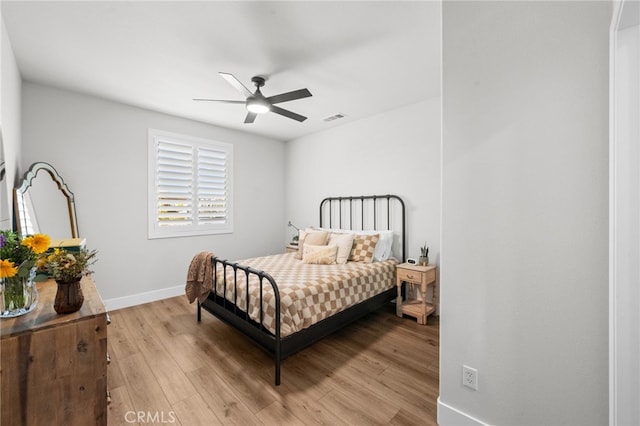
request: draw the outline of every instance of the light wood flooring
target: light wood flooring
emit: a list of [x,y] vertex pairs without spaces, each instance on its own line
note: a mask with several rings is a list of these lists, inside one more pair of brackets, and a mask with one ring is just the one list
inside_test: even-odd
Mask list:
[[417,325],[415,319],[395,317],[393,304],[375,312],[285,360],[282,365],[282,384],[276,388],[273,383],[273,360],[235,330],[203,310],[201,323],[196,323],[195,308],[183,296],[111,312],[111,324],[108,328],[108,344],[111,362],[108,368],[108,383],[112,401],[108,409],[108,424],[113,425],[144,424],[171,424],[187,426],[228,424],[247,425],[436,425],[436,399],[438,395],[438,366],[439,326],[437,318],[430,317],[426,326]]

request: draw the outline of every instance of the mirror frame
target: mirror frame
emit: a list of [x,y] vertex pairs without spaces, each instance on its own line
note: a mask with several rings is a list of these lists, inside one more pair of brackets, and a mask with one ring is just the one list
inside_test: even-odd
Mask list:
[[48,173],[56,184],[67,201],[67,205],[70,225],[72,235],[71,238],[78,238],[77,216],[76,215],[74,195],[54,167],[47,163],[43,162],[36,162],[31,165],[29,169],[24,175],[23,179],[20,186],[14,189],[13,193],[14,203],[14,212],[17,226],[17,230],[20,235],[23,235],[22,219],[20,213],[19,202],[19,197],[24,201],[24,196],[27,191],[32,185],[35,178],[40,171],[44,171]]
[[11,212],[10,201],[11,203],[10,189],[8,183],[8,177],[6,173],[6,162],[4,154],[4,146],[2,126],[0,124],[0,230],[11,229]]

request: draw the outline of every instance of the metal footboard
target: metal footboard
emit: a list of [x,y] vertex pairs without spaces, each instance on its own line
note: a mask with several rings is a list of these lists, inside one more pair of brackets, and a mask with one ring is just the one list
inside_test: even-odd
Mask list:
[[[212,257],[214,281],[213,289],[206,300],[202,303],[198,303],[197,320],[201,322],[201,309],[203,308],[219,318],[240,330],[273,356],[275,363],[275,384],[280,385],[280,367],[282,359],[280,330],[281,326],[281,302],[278,287],[273,277],[266,272],[225,260]],[[263,324],[264,316],[264,308],[263,299],[265,282],[269,284],[273,291],[275,307],[275,333],[270,332]],[[253,320],[248,313],[251,300],[248,284],[252,275],[257,277],[260,286],[259,297],[259,321]],[[238,277],[243,278],[247,286],[245,307],[237,306],[238,286]],[[233,289],[233,301],[228,300],[225,296],[230,285]],[[233,282],[228,282],[227,275],[230,267],[233,271]],[[222,277],[222,295],[218,291],[218,277]],[[222,268],[221,275],[217,272]]]

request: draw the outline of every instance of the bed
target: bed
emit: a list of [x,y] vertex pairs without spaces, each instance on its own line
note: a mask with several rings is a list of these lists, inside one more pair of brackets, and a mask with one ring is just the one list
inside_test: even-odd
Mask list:
[[[275,366],[275,386],[279,385],[281,364],[284,359],[350,323],[379,308],[397,297],[395,282],[395,265],[406,258],[406,223],[404,202],[398,195],[330,197],[321,200],[319,212],[319,227],[308,232],[326,231],[329,236],[339,237],[348,233],[354,234],[359,245],[353,243],[354,249],[377,238],[376,261],[349,261],[344,264],[328,265],[314,262],[307,251],[318,247],[310,244],[305,245],[304,261],[301,247],[300,253],[286,253],[233,262],[213,256],[211,260],[213,280],[210,292],[197,305],[197,319],[200,323],[203,309],[240,331],[273,357]],[[387,255],[381,256],[382,238],[388,248]]]

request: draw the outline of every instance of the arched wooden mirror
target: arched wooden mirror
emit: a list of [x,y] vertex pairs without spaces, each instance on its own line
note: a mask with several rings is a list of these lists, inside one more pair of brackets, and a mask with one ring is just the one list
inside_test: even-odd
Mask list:
[[8,189],[8,180],[6,174],[4,154],[4,148],[2,136],[2,129],[0,126],[0,230],[11,229],[10,212],[10,201]]
[[39,162],[33,164],[25,174],[20,186],[14,189],[14,199],[16,220],[18,232],[22,235],[28,235],[38,233],[48,234],[54,240],[59,240],[71,238],[78,238],[77,220],[75,208],[74,196],[54,167],[47,163]]

